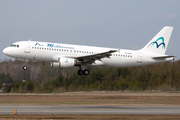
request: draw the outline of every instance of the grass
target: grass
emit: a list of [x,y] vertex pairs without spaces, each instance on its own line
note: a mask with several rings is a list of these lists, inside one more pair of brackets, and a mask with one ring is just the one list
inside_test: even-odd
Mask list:
[[163,105],[167,105],[165,106],[171,105],[180,106],[180,93],[132,93],[112,92],[87,92],[89,93],[83,92],[74,92],[72,93],[50,94],[0,94],[0,105],[145,105],[143,106],[150,105],[156,106]]

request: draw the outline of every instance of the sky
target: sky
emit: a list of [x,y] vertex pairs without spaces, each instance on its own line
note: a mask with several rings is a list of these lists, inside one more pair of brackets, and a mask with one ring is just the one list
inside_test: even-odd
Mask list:
[[180,0],[0,0],[0,60],[10,59],[10,57],[5,56],[2,51],[6,47],[17,41],[22,41],[31,39],[33,41],[43,41],[61,43],[84,45],[93,46],[116,48],[123,49],[128,49],[137,50],[142,48],[165,26],[170,26],[174,27],[174,28],[166,53],[168,55],[172,55],[176,56],[176,60],[180,59],[179,51],[180,39]]

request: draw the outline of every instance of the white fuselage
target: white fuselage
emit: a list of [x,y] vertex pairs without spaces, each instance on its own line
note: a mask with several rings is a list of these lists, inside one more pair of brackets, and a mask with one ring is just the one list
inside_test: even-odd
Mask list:
[[8,55],[8,56],[20,59],[24,59],[31,60],[41,61],[58,62],[58,58],[61,57],[76,57],[90,55],[105,52],[111,50],[117,50],[117,52],[111,53],[112,55],[108,58],[109,57],[100,59],[102,60],[97,60],[92,64],[90,65],[96,65],[101,66],[101,65],[105,66],[118,67],[129,67],[146,65],[175,60],[174,59],[173,57],[168,58],[156,59],[151,58],[153,57],[160,56],[160,54],[154,53],[150,51],[138,50],[132,50],[118,49],[99,47],[88,46],[78,45],[65,44],[57,43],[46,42],[30,41],[21,41],[19,42],[13,43],[12,47],[8,47],[3,50],[4,54]]

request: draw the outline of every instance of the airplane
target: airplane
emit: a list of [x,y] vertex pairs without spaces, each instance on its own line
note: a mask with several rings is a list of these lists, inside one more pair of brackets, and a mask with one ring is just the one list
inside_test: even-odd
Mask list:
[[[79,66],[79,69],[77,73],[80,75],[87,75],[90,73],[88,69],[87,70],[87,66],[99,66],[122,67],[133,67],[153,64],[165,62],[169,61],[173,61],[175,56],[173,56],[165,55],[166,50],[173,30],[173,27],[165,26],[160,32],[145,45],[142,49],[138,50],[117,49],[111,48],[100,47],[90,46],[79,45],[65,44],[48,42],[32,41],[31,40],[27,41],[22,41],[13,43],[12,45],[8,47],[3,50],[3,53],[8,56],[19,59],[23,59],[25,62],[25,66],[23,66],[23,70],[27,70],[27,66],[26,64],[28,60],[42,61],[46,61],[51,63],[51,67],[56,68],[66,68],[70,67]],[[82,71],[82,66],[86,68]]]

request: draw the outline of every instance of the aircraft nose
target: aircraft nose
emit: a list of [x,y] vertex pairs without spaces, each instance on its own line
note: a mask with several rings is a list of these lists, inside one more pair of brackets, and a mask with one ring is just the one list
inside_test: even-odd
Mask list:
[[8,53],[8,51],[6,47],[3,51],[3,52],[6,56]]

